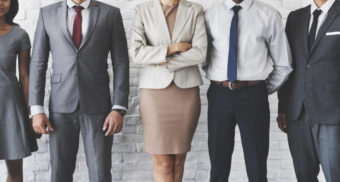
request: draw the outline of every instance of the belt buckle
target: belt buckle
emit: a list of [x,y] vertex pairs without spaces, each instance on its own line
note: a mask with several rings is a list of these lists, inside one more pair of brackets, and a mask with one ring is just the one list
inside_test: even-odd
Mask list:
[[234,90],[232,87],[233,82],[229,82],[229,88],[230,90]]

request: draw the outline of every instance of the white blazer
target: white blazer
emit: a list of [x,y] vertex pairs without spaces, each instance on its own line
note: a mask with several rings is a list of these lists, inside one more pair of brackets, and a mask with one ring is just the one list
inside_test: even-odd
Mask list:
[[[165,88],[173,81],[179,88],[190,88],[198,86],[203,83],[198,65],[204,63],[206,59],[207,49],[207,37],[206,30],[203,7],[197,4],[184,0],[180,0],[176,21],[172,38],[171,39],[167,24],[161,5],[160,0],[152,0],[136,7],[135,11],[135,15],[132,26],[130,55],[135,63],[144,65],[141,74],[139,88],[161,89]],[[178,43],[181,42],[192,43],[192,49],[182,53],[178,53],[174,55],[167,57],[168,44]],[[154,65],[160,63],[167,63],[162,65]]]

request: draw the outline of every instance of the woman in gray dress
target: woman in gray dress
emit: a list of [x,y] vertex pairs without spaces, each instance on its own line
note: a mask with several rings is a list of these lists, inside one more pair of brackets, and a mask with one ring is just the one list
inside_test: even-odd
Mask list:
[[[0,0],[0,160],[6,160],[8,172],[7,182],[19,182],[23,181],[22,163],[22,159],[30,155],[32,152],[37,150],[37,145],[34,133],[30,126],[28,111],[28,72],[30,56],[30,41],[27,33],[17,25],[13,23],[13,19],[16,15],[18,11],[18,0]],[[18,81],[16,74],[16,64],[17,56],[19,59],[19,72],[20,80]]]

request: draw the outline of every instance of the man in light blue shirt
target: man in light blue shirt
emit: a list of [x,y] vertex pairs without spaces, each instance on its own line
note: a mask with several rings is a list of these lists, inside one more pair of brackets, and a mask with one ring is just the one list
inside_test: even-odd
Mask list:
[[206,16],[210,47],[206,68],[207,78],[212,81],[208,93],[209,108],[208,113],[209,137],[209,151],[211,162],[211,182],[223,182],[228,181],[234,145],[234,137],[236,124],[240,129],[242,142],[249,181],[254,182],[267,182],[267,159],[269,147],[269,130],[270,116],[268,100],[268,95],[277,91],[287,79],[292,70],[290,48],[285,33],[280,13],[272,7],[257,0],[224,0],[207,9]]

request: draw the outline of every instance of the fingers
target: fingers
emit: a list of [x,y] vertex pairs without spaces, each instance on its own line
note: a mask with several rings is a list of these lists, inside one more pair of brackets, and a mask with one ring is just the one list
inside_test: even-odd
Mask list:
[[107,117],[104,123],[103,127],[103,131],[104,131],[108,128],[109,124],[109,118]]
[[120,132],[121,128],[121,127],[118,122],[119,121],[114,121],[110,122],[110,125],[112,126],[112,130],[109,134],[108,136],[110,136],[116,133]]
[[287,133],[287,123],[286,119],[281,116],[278,116],[277,118],[278,126],[282,132]]
[[119,127],[117,123],[118,122],[113,122],[113,129],[112,133],[109,134],[112,135],[118,132]]
[[286,115],[282,115],[283,125],[283,127],[286,131],[287,129],[287,124]]
[[35,126],[33,128],[35,133],[40,134],[42,134],[42,132],[41,132],[39,127]]
[[280,121],[278,121],[278,126],[280,129],[280,130],[284,132],[282,125],[282,122]]
[[45,126],[44,122],[40,122],[39,125],[34,128],[36,133],[39,134],[48,134],[48,131],[46,129],[46,124]]
[[112,123],[113,122],[109,122],[109,127],[106,133],[105,132],[105,136],[109,136],[113,134],[111,134],[113,131],[114,127]]
[[188,43],[187,43],[184,45],[185,47],[184,51],[185,50],[186,51],[192,48],[192,45]]
[[120,121],[116,120],[110,120],[109,123],[109,128],[106,133],[105,136],[110,136],[116,134],[114,133],[119,133],[122,129],[122,125]]
[[46,125],[42,126],[41,125],[40,130],[42,133],[39,134],[49,134],[49,132],[45,126]]
[[283,122],[282,126],[284,130],[285,133],[287,133],[287,120],[284,119]]
[[48,134],[52,131],[54,131],[54,129],[51,124],[47,117],[43,114],[40,114],[33,118],[32,122],[32,126],[34,130],[37,134]]
[[43,134],[44,132],[44,130],[43,130],[45,127],[44,122],[40,120],[35,120],[33,121],[33,125],[34,131],[38,134]]
[[177,43],[177,44],[179,48],[179,52],[184,52],[192,48],[192,45],[188,43]]
[[47,126],[49,131],[54,131],[54,129],[51,124],[49,120],[48,120],[46,117],[45,122]]

